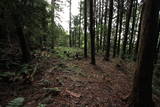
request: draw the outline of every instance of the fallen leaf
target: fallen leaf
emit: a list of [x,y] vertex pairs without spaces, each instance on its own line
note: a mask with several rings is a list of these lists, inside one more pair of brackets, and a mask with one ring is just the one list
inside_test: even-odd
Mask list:
[[72,96],[77,97],[77,98],[81,97],[81,95],[77,93],[72,92],[68,90],[65,91]]

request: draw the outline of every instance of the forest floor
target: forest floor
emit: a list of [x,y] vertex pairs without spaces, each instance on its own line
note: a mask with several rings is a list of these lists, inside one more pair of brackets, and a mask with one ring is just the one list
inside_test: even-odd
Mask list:
[[35,77],[29,82],[24,82],[17,81],[13,83],[0,83],[0,105],[4,106],[8,104],[8,102],[12,100],[17,97],[21,97],[25,98],[25,104],[24,102],[25,107],[127,107],[127,104],[125,100],[130,93],[132,88],[133,72],[135,67],[134,63],[121,61],[120,59],[114,59],[108,62],[104,61],[102,57],[97,56],[96,61],[97,61],[95,66],[90,64],[90,59],[83,59],[63,60],[55,56],[51,56],[41,61],[36,61],[33,63],[37,63],[42,66],[41,72],[37,73]]

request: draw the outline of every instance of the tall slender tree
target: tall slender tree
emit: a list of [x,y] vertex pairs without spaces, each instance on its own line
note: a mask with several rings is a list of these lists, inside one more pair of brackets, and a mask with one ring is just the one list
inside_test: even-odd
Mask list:
[[136,20],[137,14],[137,7],[138,1],[136,0],[134,2],[133,10],[133,14],[132,25],[130,38],[129,45],[129,50],[128,51],[129,55],[131,55],[133,47],[133,42],[135,29]]
[[95,57],[95,23],[94,10],[94,6],[93,2],[94,4],[93,0],[90,0],[90,29],[91,43],[91,64],[95,65],[96,64]]
[[128,6],[127,8],[126,21],[125,29],[123,42],[122,51],[122,59],[124,59],[126,54],[127,41],[128,37],[129,29],[129,25],[131,16],[133,3],[133,0],[128,0],[129,5]]
[[104,13],[104,0],[102,0],[101,7],[100,6],[101,10],[100,24],[100,49],[102,49],[103,39],[103,27]]
[[103,38],[104,36],[103,45],[103,52],[106,48],[106,42],[107,28],[107,22],[108,8],[108,1],[110,0],[106,0],[105,6],[105,10],[104,21],[104,33]]
[[52,7],[51,5],[52,12],[51,17],[52,22],[51,20],[52,24],[51,22],[52,26],[52,36],[53,34],[52,39],[52,46],[51,46],[53,50],[55,46],[55,36],[54,31],[55,27],[54,29],[55,24],[54,20],[55,16],[55,8],[54,10],[55,6],[55,0],[52,0],[51,3]]
[[144,9],[144,5],[143,4],[140,8],[141,13],[140,18],[138,30],[137,40],[136,43],[134,55],[134,62],[137,58],[138,50],[140,37],[141,30],[142,18]]
[[112,26],[113,12],[113,0],[110,0],[109,7],[110,11],[109,9],[109,18],[108,29],[107,42],[106,47],[105,60],[108,61],[110,56],[110,44],[111,32]]
[[88,55],[87,54],[87,12],[88,14],[87,9],[87,0],[85,0],[84,3],[84,56],[86,59]]
[[158,20],[159,11],[158,8],[158,0],[145,0],[144,3],[144,12],[142,18],[142,23],[141,27],[142,29],[140,35],[140,43],[138,53],[138,57],[137,62],[135,75],[133,87],[133,90],[130,98],[131,98],[130,106],[137,107],[153,107],[152,94],[152,80],[154,64],[154,57],[157,44],[158,34],[157,36]]
[[117,10],[117,16],[116,27],[116,31],[114,39],[114,43],[113,52],[113,59],[116,55],[117,45],[117,38],[119,25],[119,16],[120,4],[120,0],[118,0],[117,3],[118,3]]
[[[154,61],[156,65],[157,63],[160,50],[160,36],[158,42],[155,53],[155,61]],[[159,37],[160,31],[160,18],[159,20],[158,29],[157,34]]]
[[80,1],[80,7],[79,14],[80,12],[79,17],[79,36],[78,41],[79,39],[78,43],[79,49],[81,46],[81,15],[82,5],[82,1]]
[[71,22],[72,18],[71,20],[71,15],[72,11],[71,13],[72,7],[72,0],[70,0],[69,3],[69,8],[70,6],[69,11],[69,18],[70,16],[69,25],[69,46],[72,47],[72,35]]
[[99,45],[100,40],[100,36],[99,38],[100,34],[100,29],[99,24],[100,26],[99,22],[100,23],[101,9],[101,0],[96,0],[98,1],[95,0],[95,5],[96,5],[95,9],[96,7],[95,14],[97,18],[95,19],[96,21],[96,46],[97,54],[99,52],[100,44]]
[[120,48],[121,43],[121,39],[122,29],[123,18],[124,10],[124,0],[121,0],[120,3],[120,15],[119,28],[119,33],[118,40],[117,53],[118,57],[120,54],[120,50],[121,46]]

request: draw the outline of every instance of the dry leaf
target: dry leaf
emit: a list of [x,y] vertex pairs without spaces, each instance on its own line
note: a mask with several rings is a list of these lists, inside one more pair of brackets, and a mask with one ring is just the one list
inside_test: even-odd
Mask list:
[[68,90],[65,91],[72,96],[79,98],[81,95],[77,93],[72,92]]

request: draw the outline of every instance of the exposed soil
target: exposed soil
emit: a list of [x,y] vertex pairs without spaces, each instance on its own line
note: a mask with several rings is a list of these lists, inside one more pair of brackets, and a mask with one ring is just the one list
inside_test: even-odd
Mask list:
[[[127,107],[127,103],[126,103],[125,99],[129,94],[132,88],[132,81],[134,72],[134,64],[127,62],[120,61],[119,59],[115,59],[108,62],[104,61],[102,57],[97,57],[97,65],[95,66],[91,65],[89,59],[74,60],[68,61],[64,61],[55,57],[40,63],[44,66],[41,73],[39,73],[31,82],[26,82],[4,83],[0,83],[0,105],[5,106],[10,101],[17,97],[25,97],[25,107],[36,107],[40,104],[46,104],[46,107],[88,107],[86,106],[93,107]],[[53,93],[45,90],[52,88],[56,88],[60,91]]]

